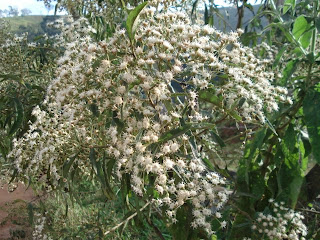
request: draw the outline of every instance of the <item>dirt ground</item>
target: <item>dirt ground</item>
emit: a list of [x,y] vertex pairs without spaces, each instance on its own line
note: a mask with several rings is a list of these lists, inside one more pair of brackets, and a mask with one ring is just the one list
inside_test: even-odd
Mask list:
[[22,184],[18,184],[16,189],[11,192],[8,191],[8,187],[6,184],[0,191],[0,240],[30,239],[32,239],[31,235],[32,231],[29,223],[27,207],[29,203],[35,200],[36,198],[32,190],[27,188]]

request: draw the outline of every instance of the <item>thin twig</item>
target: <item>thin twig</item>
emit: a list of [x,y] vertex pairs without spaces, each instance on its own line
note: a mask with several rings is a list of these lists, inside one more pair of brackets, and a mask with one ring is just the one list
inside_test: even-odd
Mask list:
[[252,221],[253,221],[252,217],[246,212],[242,210],[237,206],[231,202],[230,201],[230,205],[231,205],[237,209],[239,213],[240,213],[248,218]]
[[[122,222],[118,224],[109,230],[104,233],[104,235],[106,235],[114,231],[120,227],[124,224],[126,223],[133,218],[139,213],[136,212],[130,216]],[[151,202],[147,202],[139,211],[141,211],[145,209],[150,203]]]
[[298,210],[308,212],[318,214],[320,214],[320,212],[318,211],[308,209],[298,208],[296,209]]

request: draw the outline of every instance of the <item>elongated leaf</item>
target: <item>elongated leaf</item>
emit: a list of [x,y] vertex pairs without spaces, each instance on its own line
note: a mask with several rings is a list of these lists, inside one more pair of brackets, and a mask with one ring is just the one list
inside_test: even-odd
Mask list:
[[317,18],[315,22],[315,26],[320,33],[320,18]]
[[245,158],[249,159],[247,160],[252,160],[257,150],[258,150],[262,147],[264,138],[265,138],[266,132],[266,128],[263,129],[256,133],[254,138],[252,142],[248,145],[248,147],[245,151]]
[[[93,147],[92,149],[91,147],[89,157],[93,168],[102,186],[102,190],[104,194],[107,198],[108,199],[112,200],[114,198],[114,194],[108,180],[109,180],[106,174],[106,173],[105,169],[102,169],[101,161],[98,161],[97,158],[97,154]],[[105,164],[105,159],[101,159],[103,160],[103,164]]]
[[192,128],[192,124],[186,124],[183,126],[181,126],[175,129],[173,129],[165,133],[160,137],[159,142],[165,142],[175,138],[179,136],[180,136],[185,133]]
[[221,106],[222,98],[216,95],[215,96],[215,91],[212,89],[207,89],[209,90],[201,91],[200,90],[199,96],[198,96],[200,100],[208,102],[218,106]]
[[78,153],[74,155],[75,156],[70,157],[70,159],[64,163],[63,168],[63,176],[65,179],[68,175],[69,171],[71,167],[78,155]]
[[130,12],[127,19],[126,23],[126,27],[130,40],[134,40],[134,36],[135,34],[138,17],[140,13],[143,9],[148,3],[147,2],[143,2],[143,3],[139,5]]
[[225,147],[226,145],[222,139],[221,139],[219,135],[217,135],[214,131],[210,131],[210,132],[213,136],[214,140],[221,146],[219,147]]
[[202,160],[205,165],[209,170],[214,171],[215,170],[214,166],[211,161],[207,158],[202,158]]
[[22,104],[18,98],[15,98],[14,100],[16,112],[16,119],[10,130],[9,135],[13,135],[19,128],[22,125],[24,117],[24,109]]
[[278,136],[278,135],[274,127],[270,121],[269,122],[268,118],[265,118],[267,125],[272,132],[277,136]]
[[96,174],[97,174],[97,167],[96,165],[97,161],[96,157],[96,153],[93,147],[92,149],[91,147],[90,151],[89,158],[91,162],[93,168]]
[[250,200],[252,204],[257,200],[261,198],[265,191],[266,184],[264,178],[260,171],[252,171],[250,174],[250,184],[251,182],[250,189],[252,191],[250,191],[255,197],[256,198],[251,198]]
[[263,140],[264,140],[266,136],[267,130],[268,129],[264,128],[260,130],[260,131],[256,133],[254,139],[248,144],[247,145],[244,152],[244,156],[242,160],[240,162],[240,167],[239,167],[237,176],[239,177],[239,181],[241,180],[245,182],[247,186],[248,184],[249,186],[249,172],[251,171],[252,165],[253,160],[256,159],[257,155],[263,144]]
[[295,0],[287,0],[284,2],[283,11],[283,15],[287,13],[287,12],[290,8],[294,9],[295,7]]
[[308,157],[311,152],[312,152],[312,148],[310,143],[309,138],[306,138],[302,137],[302,141],[304,146],[305,151],[304,156],[304,158]]
[[34,221],[34,212],[32,203],[30,203],[32,202],[28,203],[27,210],[28,208],[28,216],[30,225],[33,225]]
[[117,126],[117,130],[118,132],[122,132],[122,130],[123,130],[125,126],[124,122],[120,120],[117,116],[117,112],[115,111],[114,110],[112,118],[113,124],[114,122]]
[[227,110],[227,113],[236,120],[238,121],[242,121],[242,117],[239,115],[238,114],[236,111],[232,110]]
[[205,24],[208,24],[209,22],[209,18],[208,9],[206,4],[205,2],[205,7],[204,20]]
[[282,192],[283,190],[282,196],[282,200],[286,200],[294,208],[297,202],[300,192],[303,181],[304,175],[307,165],[308,159],[303,157],[304,152],[303,144],[301,140],[298,145],[298,151],[290,151],[286,146],[291,144],[283,142],[280,146],[284,155],[284,162],[280,169],[279,178],[281,186]]
[[283,54],[286,50],[288,46],[289,45],[284,45],[279,51],[277,55],[276,56],[275,60],[272,67],[273,69],[277,67],[279,63],[279,62],[281,59]]
[[320,93],[312,89],[313,90],[309,90],[307,94],[303,103],[303,107],[304,117],[306,123],[312,149],[313,155],[315,159],[319,164],[320,162],[320,106]]
[[192,17],[196,10],[197,5],[198,1],[199,0],[197,0],[193,3],[192,7],[191,16]]
[[0,74],[0,82],[3,81],[7,80],[11,80],[20,81],[21,80],[21,76],[12,74]]
[[285,86],[288,82],[289,78],[290,79],[296,68],[296,66],[298,62],[298,60],[292,60],[288,62],[285,68],[282,73],[283,76],[280,81],[280,85]]

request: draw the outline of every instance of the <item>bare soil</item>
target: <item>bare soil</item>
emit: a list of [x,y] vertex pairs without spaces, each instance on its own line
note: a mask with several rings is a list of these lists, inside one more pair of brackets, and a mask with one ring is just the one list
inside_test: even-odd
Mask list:
[[0,240],[30,239],[32,239],[31,235],[32,233],[31,226],[29,222],[28,212],[27,209],[28,203],[33,201],[36,199],[35,195],[31,189],[26,189],[26,186],[21,184],[17,184],[17,188],[13,191],[8,191],[8,185],[4,185],[4,186],[0,191]]

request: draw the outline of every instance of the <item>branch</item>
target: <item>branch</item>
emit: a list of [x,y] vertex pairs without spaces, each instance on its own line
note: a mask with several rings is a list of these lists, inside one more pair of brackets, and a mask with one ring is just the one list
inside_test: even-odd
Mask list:
[[[109,230],[104,233],[104,235],[108,235],[110,233],[114,231],[120,227],[124,224],[126,223],[137,215],[137,212],[136,212],[130,216],[126,219]],[[139,211],[141,211],[145,209],[150,203],[151,202],[147,202]]]
[[297,208],[297,210],[308,212],[318,214],[320,214],[320,212],[318,211],[306,209],[301,208]]

